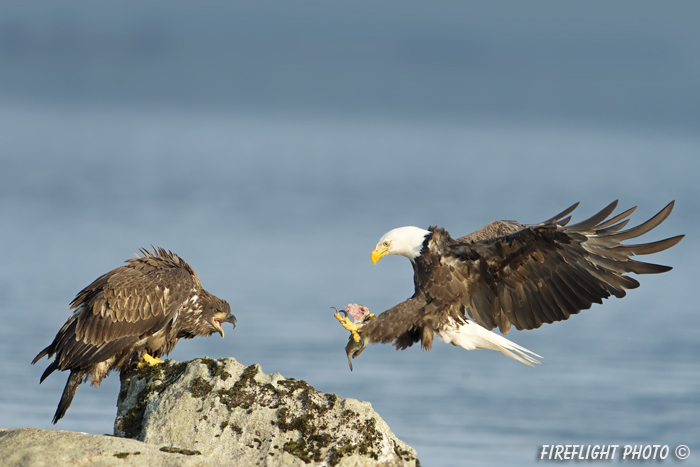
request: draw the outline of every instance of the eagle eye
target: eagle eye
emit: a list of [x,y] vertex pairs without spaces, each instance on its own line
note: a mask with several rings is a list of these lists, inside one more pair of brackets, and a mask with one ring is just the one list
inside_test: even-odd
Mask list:
[[389,242],[388,241],[384,241],[382,244],[382,246],[387,247],[389,246]]

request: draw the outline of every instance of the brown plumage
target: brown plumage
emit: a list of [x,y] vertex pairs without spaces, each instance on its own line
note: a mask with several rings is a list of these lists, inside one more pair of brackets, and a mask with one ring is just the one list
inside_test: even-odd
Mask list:
[[658,253],[677,244],[683,235],[647,244],[625,245],[623,241],[638,237],[658,226],[672,212],[673,202],[648,221],[634,228],[622,231],[635,207],[608,219],[617,205],[617,200],[591,218],[568,227],[570,214],[579,203],[540,224],[526,225],[509,221],[496,221],[473,233],[455,240],[442,228],[430,227],[428,231],[414,227],[394,229],[383,236],[372,254],[373,263],[389,253],[407,256],[413,264],[415,292],[412,297],[358,327],[362,350],[350,345],[357,356],[368,343],[392,343],[398,349],[404,349],[419,341],[424,349],[431,349],[434,336],[438,335],[446,342],[469,349],[490,348],[527,363],[536,361],[524,353],[529,351],[490,331],[497,327],[505,335],[513,325],[518,331],[539,328],[542,324],[563,320],[613,295],[620,298],[641,284],[625,273],[648,274],[670,271],[670,267],[631,260],[631,256]]
[[153,247],[153,253],[142,248],[143,256],[127,260],[125,265],[104,274],[78,293],[69,306],[76,311],[62,326],[51,344],[39,353],[32,361],[32,365],[44,356],[55,357],[41,377],[40,383],[55,370],[70,370],[70,374],[53,420],[54,424],[64,416],[80,384],[89,379],[92,386],[98,386],[110,370],[125,371],[138,364],[146,354],[156,358],[170,353],[180,338],[192,338],[199,335],[206,336],[218,331],[223,337],[222,322],[231,322],[235,328],[236,319],[230,312],[229,304],[204,290],[194,270],[182,259],[172,252]]

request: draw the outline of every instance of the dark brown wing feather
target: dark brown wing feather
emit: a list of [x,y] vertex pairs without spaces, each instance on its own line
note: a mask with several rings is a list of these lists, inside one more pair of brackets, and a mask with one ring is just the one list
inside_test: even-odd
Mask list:
[[58,332],[52,344],[45,349],[34,359],[33,364],[44,356],[56,354],[56,361],[49,366],[42,378],[42,382],[53,370],[84,369],[117,354],[137,341],[140,336],[151,335],[165,326],[194,294],[195,284],[200,283],[191,268],[174,254],[161,249],[154,249],[155,256],[144,250],[145,256],[128,260],[126,265],[115,269],[97,279],[78,294],[70,305],[75,311]]
[[525,226],[513,221],[493,221],[481,229],[456,240],[457,243],[472,243],[480,241],[484,241],[514,233],[522,229]]
[[97,344],[127,336],[140,335],[163,326],[193,294],[194,282],[189,272],[182,268],[149,258],[142,258],[142,261],[130,260],[131,264],[114,270],[96,281],[81,292],[72,303],[71,307],[81,309],[76,332],[77,337],[87,343]]
[[382,313],[375,318],[364,324],[362,328],[362,336],[366,343],[388,343],[397,340],[395,344],[396,348],[405,349],[420,339],[416,326],[423,312],[423,309],[426,304],[425,299],[418,297],[413,297],[405,301]]
[[[636,288],[640,283],[623,273],[649,274],[669,271],[670,267],[630,260],[633,255],[645,255],[662,251],[676,244],[682,239],[682,235],[656,242],[637,245],[622,245],[622,241],[640,236],[657,226],[669,215],[673,207],[673,202],[648,221],[631,229],[620,231],[627,222],[626,218],[635,208],[626,211],[606,221],[617,205],[616,201],[591,218],[570,226],[565,226],[560,218],[569,214],[577,205],[542,223],[534,225],[498,222],[455,241],[445,240],[441,267],[431,272],[431,277],[423,283],[423,288],[427,296],[445,300],[449,297],[460,302],[471,318],[487,329],[498,327],[505,335],[513,324],[518,330],[539,328],[542,324],[563,320],[612,295],[623,298],[626,289]],[[490,228],[497,232],[511,230],[507,234],[494,236],[482,235]]]

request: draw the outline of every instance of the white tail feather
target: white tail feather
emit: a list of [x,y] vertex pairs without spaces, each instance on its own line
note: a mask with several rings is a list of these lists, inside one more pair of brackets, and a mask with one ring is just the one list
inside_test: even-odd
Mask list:
[[460,325],[451,320],[448,324],[438,331],[438,335],[443,342],[458,346],[468,350],[483,349],[496,350],[507,356],[530,366],[534,366],[533,363],[541,363],[526,353],[542,358],[541,356],[512,342],[500,335],[486,329],[474,322],[467,320],[465,324]]

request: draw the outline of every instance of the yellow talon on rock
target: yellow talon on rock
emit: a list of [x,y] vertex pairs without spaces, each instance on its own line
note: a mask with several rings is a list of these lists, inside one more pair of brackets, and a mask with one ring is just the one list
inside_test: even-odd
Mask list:
[[354,323],[352,323],[348,317],[344,317],[340,315],[337,311],[334,315],[335,317],[341,324],[345,329],[351,332],[353,337],[356,342],[360,342],[360,336],[358,332],[358,326]]
[[144,361],[139,363],[136,368],[142,368],[148,366],[152,366],[161,363],[163,363],[163,360],[162,360],[157,357],[153,357],[146,353],[144,353],[142,357]]

